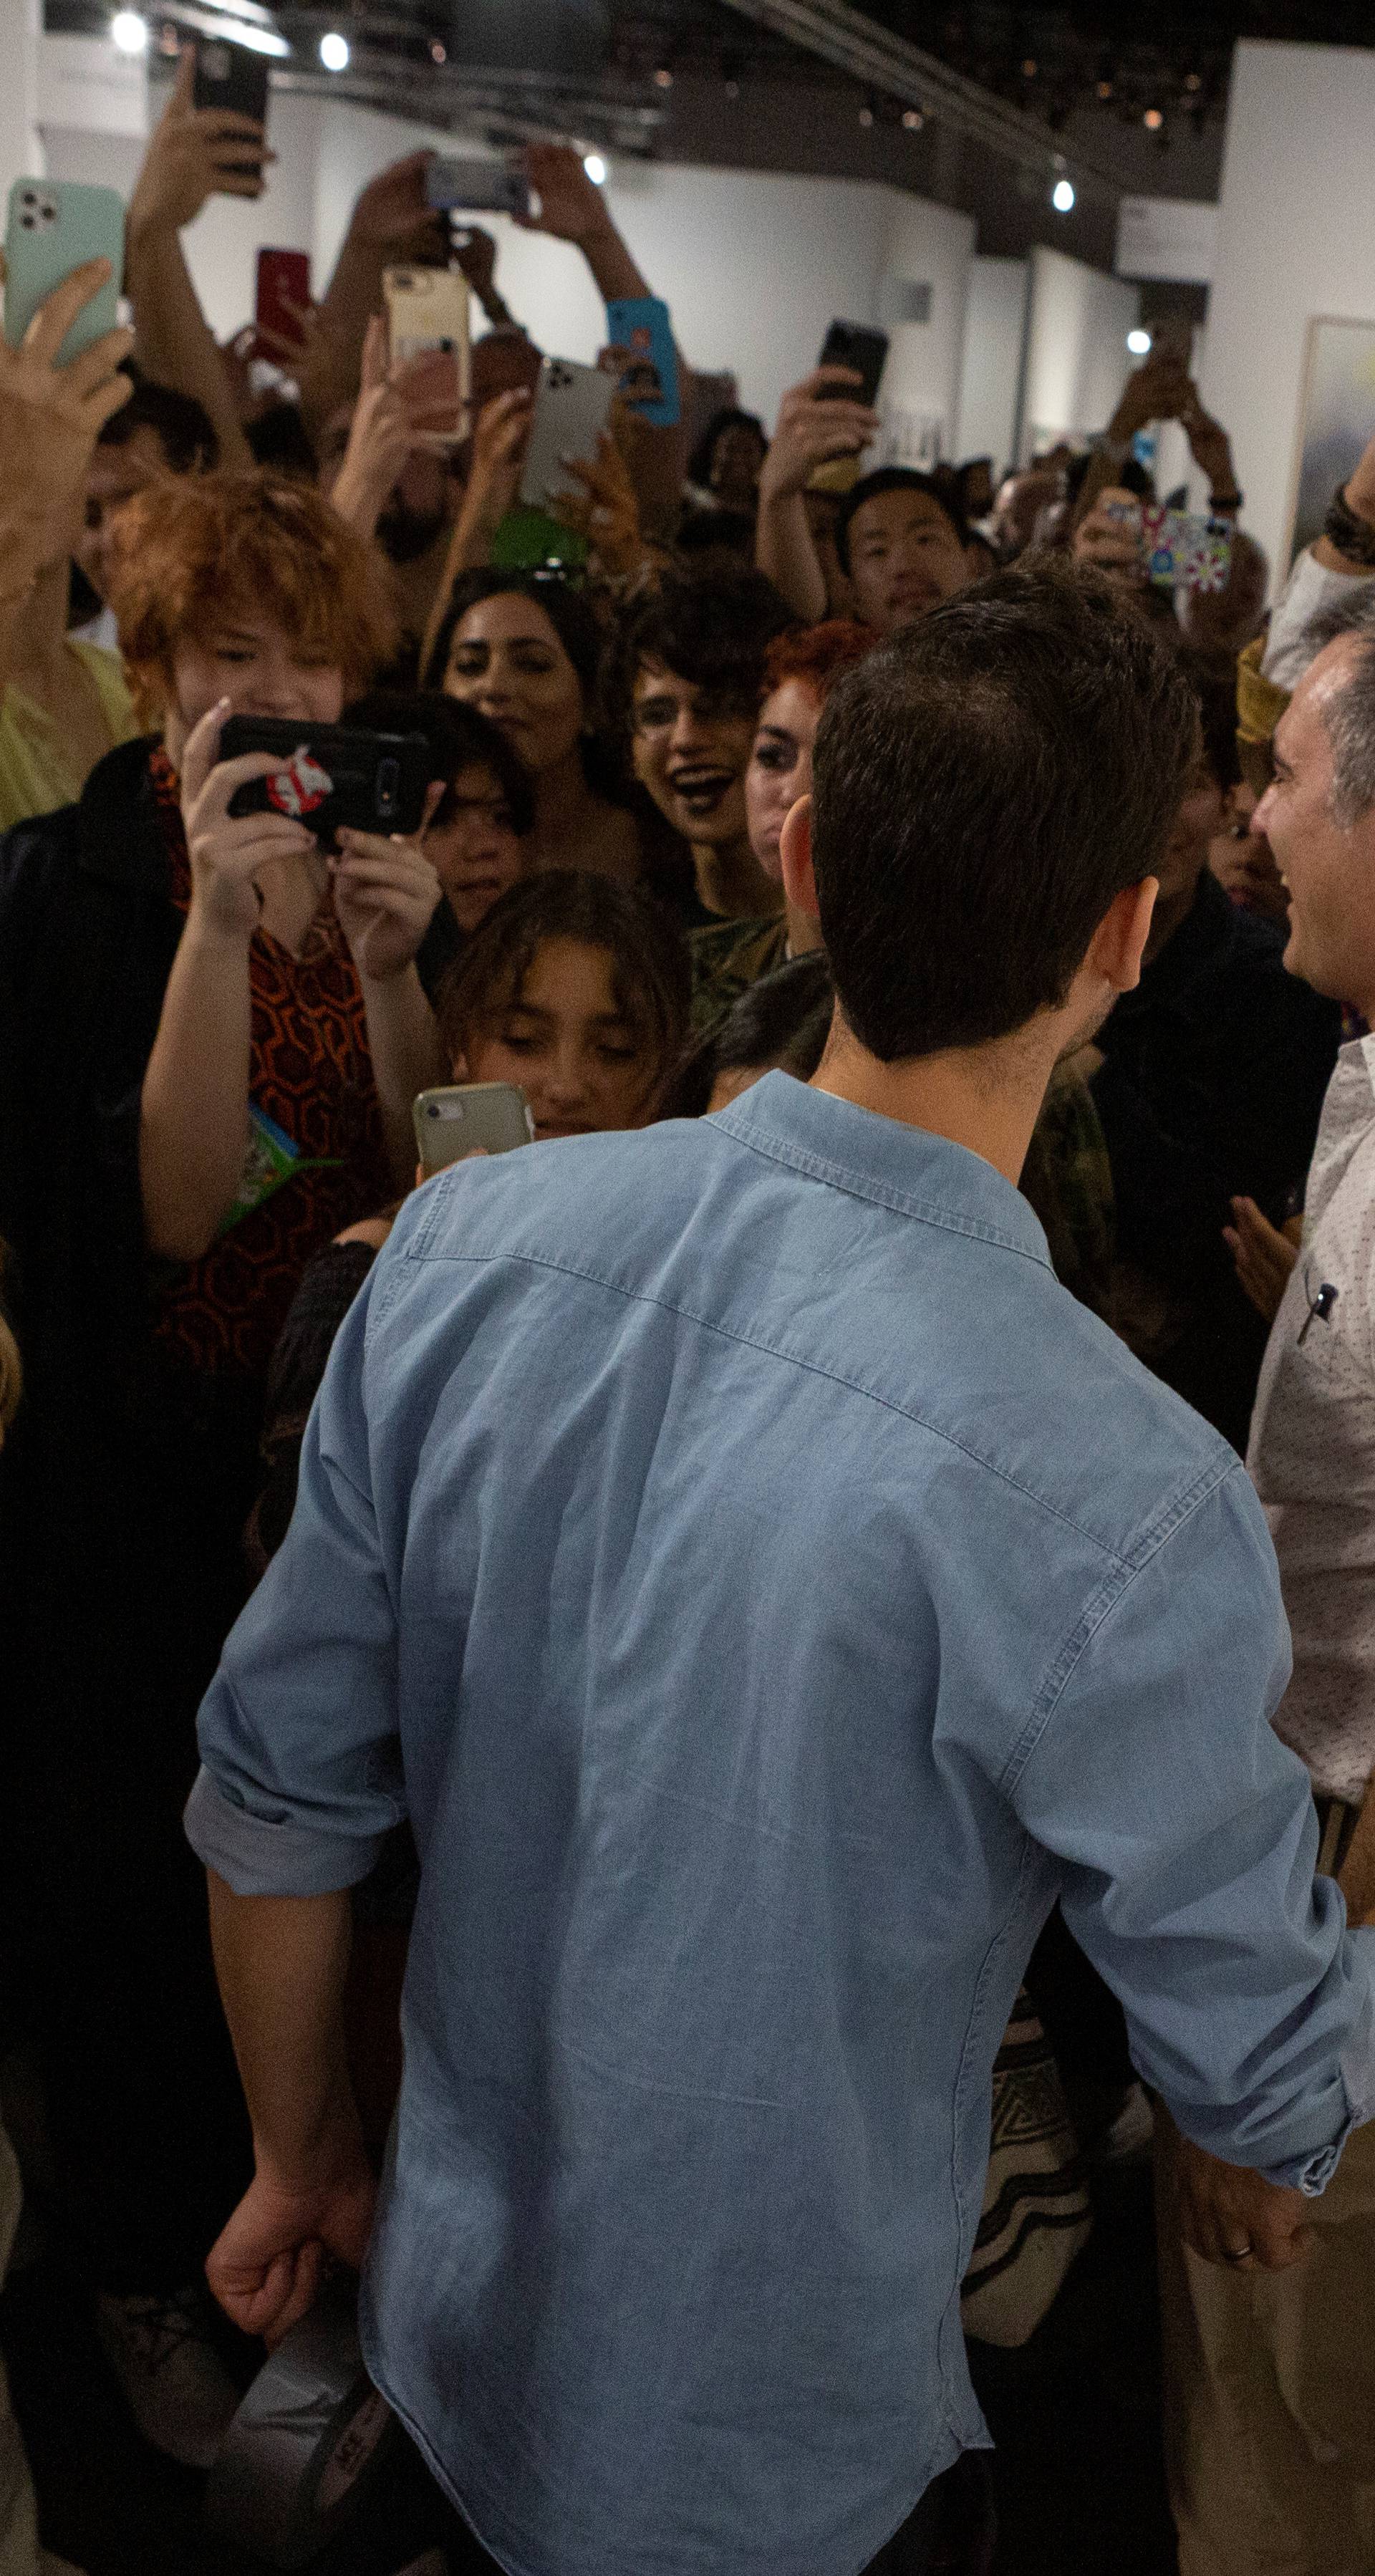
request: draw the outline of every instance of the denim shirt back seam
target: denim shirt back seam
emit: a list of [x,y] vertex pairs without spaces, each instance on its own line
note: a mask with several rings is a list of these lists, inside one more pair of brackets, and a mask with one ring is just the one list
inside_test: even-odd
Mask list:
[[1047,1254],[987,1220],[970,1216],[938,1201],[919,1199],[893,1185],[872,1179],[811,1150],[755,1133],[745,1133],[727,1124],[725,1112],[715,1122],[732,1142],[765,1160],[781,1163],[844,1193],[885,1207],[894,1212],[1007,1251],[1055,1274]]
[[997,1784],[1010,1797],[1036,1750],[1081,1657],[1131,1585],[1145,1571],[1159,1551],[1223,1484],[1246,1472],[1239,1460],[1223,1460],[1202,1471],[1191,1486],[1175,1499],[1145,1531],[1131,1559],[1119,1559],[1085,1607],[1050,1664],[1038,1690],[1025,1728],[1011,1752]]
[[[756,1349],[777,1360],[806,1370],[893,1413],[968,1457],[973,1464],[1070,1529],[1097,1554],[1129,1573],[1143,1548],[1148,1556],[1154,1523],[1133,1546],[1132,1556],[1125,1557],[1097,1533],[1087,1529],[1060,1505],[913,1408],[809,1356],[743,1332],[638,1286],[629,1286],[587,1267],[509,1245],[490,1251],[450,1248],[428,1249],[427,1237],[433,1226],[433,1219],[404,1245],[392,1273],[389,1294],[369,1321],[369,1331],[388,1314],[402,1276],[401,1261],[438,1261],[477,1267],[496,1262],[518,1263],[583,1282],[631,1302],[648,1305],[743,1348]],[[1162,1517],[1168,1521],[1174,1508],[1172,1503]],[[1213,1476],[1230,1472],[1224,1464]]]

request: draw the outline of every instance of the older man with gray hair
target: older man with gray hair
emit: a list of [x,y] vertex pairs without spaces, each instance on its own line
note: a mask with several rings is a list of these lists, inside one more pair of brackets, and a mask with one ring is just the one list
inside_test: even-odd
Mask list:
[[[1375,1920],[1375,1096],[1375,1036],[1343,1046],[1327,1093],[1308,1186],[1303,1239],[1268,1341],[1246,1460],[1270,1522],[1293,1641],[1293,1676],[1273,1723],[1309,1768],[1321,1824],[1320,1869],[1338,1876],[1353,1924]],[[1262,2567],[1293,2576],[1355,2576],[1375,2563],[1375,2125],[1356,2131],[1326,2194],[1309,2205],[1309,2260],[1264,2280],[1202,2264],[1168,2223],[1162,2230],[1171,2483],[1183,2576],[1254,2576]],[[1375,589],[1363,583],[1349,606],[1329,610],[1308,633],[1309,662],[1274,736],[1274,777],[1253,822],[1268,837],[1289,893],[1290,932],[1284,965],[1320,993],[1349,1002],[1375,1027]]]

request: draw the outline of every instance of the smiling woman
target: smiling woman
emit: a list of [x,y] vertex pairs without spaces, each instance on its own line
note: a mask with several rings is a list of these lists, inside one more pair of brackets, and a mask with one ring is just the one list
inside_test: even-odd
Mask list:
[[642,873],[643,851],[635,817],[616,792],[616,767],[598,733],[596,691],[602,640],[596,618],[585,600],[561,580],[478,571],[459,579],[429,661],[429,681],[483,714],[508,741],[532,774],[536,797],[532,866],[589,869],[629,885]]

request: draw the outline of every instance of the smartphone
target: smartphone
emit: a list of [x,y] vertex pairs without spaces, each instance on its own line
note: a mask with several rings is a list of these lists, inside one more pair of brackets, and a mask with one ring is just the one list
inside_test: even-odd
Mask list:
[[540,366],[519,496],[530,508],[544,509],[561,494],[577,489],[567,474],[565,459],[591,460],[607,422],[616,390],[615,379],[601,369],[561,359],[545,358]]
[[889,336],[881,330],[836,319],[829,327],[818,361],[819,366],[841,366],[854,370],[862,379],[857,388],[835,388],[834,393],[859,402],[871,409],[875,404],[889,347]]
[[438,441],[452,443],[462,435],[463,411],[470,389],[470,300],[467,282],[457,271],[434,267],[397,267],[384,270],[383,289],[388,318],[390,356],[394,364],[432,352],[452,353],[455,363],[454,428],[436,433]]
[[385,835],[414,833],[421,825],[434,760],[426,737],[419,733],[397,735],[343,727],[311,727],[299,721],[233,716],[226,721],[220,738],[221,761],[260,751],[282,756],[282,769],[238,788],[228,807],[232,817],[271,810],[304,822],[323,846],[329,843],[340,826]]
[[1141,503],[1139,517],[1145,568],[1152,583],[1164,589],[1184,588],[1195,592],[1219,592],[1226,587],[1231,565],[1233,531],[1229,522],[1167,508],[1161,504]]
[[428,1177],[479,1149],[491,1156],[534,1141],[534,1120],[523,1090],[504,1082],[436,1088],[423,1091],[413,1103],[414,1130],[421,1166]]
[[260,248],[257,255],[255,313],[255,329],[275,344],[295,350],[305,346],[305,325],[290,308],[305,312],[310,302],[310,259],[306,253],[284,249]]
[[77,317],[65,335],[56,362],[65,366],[117,325],[124,261],[124,205],[117,192],[106,187],[20,178],[9,194],[5,247],[4,333],[9,346],[19,348],[39,306],[77,267],[102,256],[111,263],[112,277]]
[[[220,38],[198,35],[195,40],[193,106],[232,112],[251,118],[266,131],[269,81],[267,57],[247,46]],[[262,173],[256,164],[248,162],[236,165],[226,164],[259,181],[261,194]]]
[[506,513],[498,524],[489,549],[489,560],[493,567],[531,571],[554,567],[568,574],[582,569],[587,563],[591,548],[581,535],[544,511],[519,505]]
[[619,389],[624,400],[653,426],[678,426],[681,416],[677,361],[668,306],[660,298],[651,297],[634,299],[614,299],[607,304],[608,328],[612,344],[630,351],[633,364],[621,381]]
[[499,160],[435,154],[426,172],[426,203],[434,209],[529,215],[533,205],[532,191],[524,175]]

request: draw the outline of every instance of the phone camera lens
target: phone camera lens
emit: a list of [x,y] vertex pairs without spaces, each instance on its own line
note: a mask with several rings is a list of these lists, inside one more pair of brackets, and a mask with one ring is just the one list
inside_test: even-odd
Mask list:
[[392,757],[379,762],[376,784],[377,811],[380,818],[390,818],[395,810],[400,774],[400,764]]

